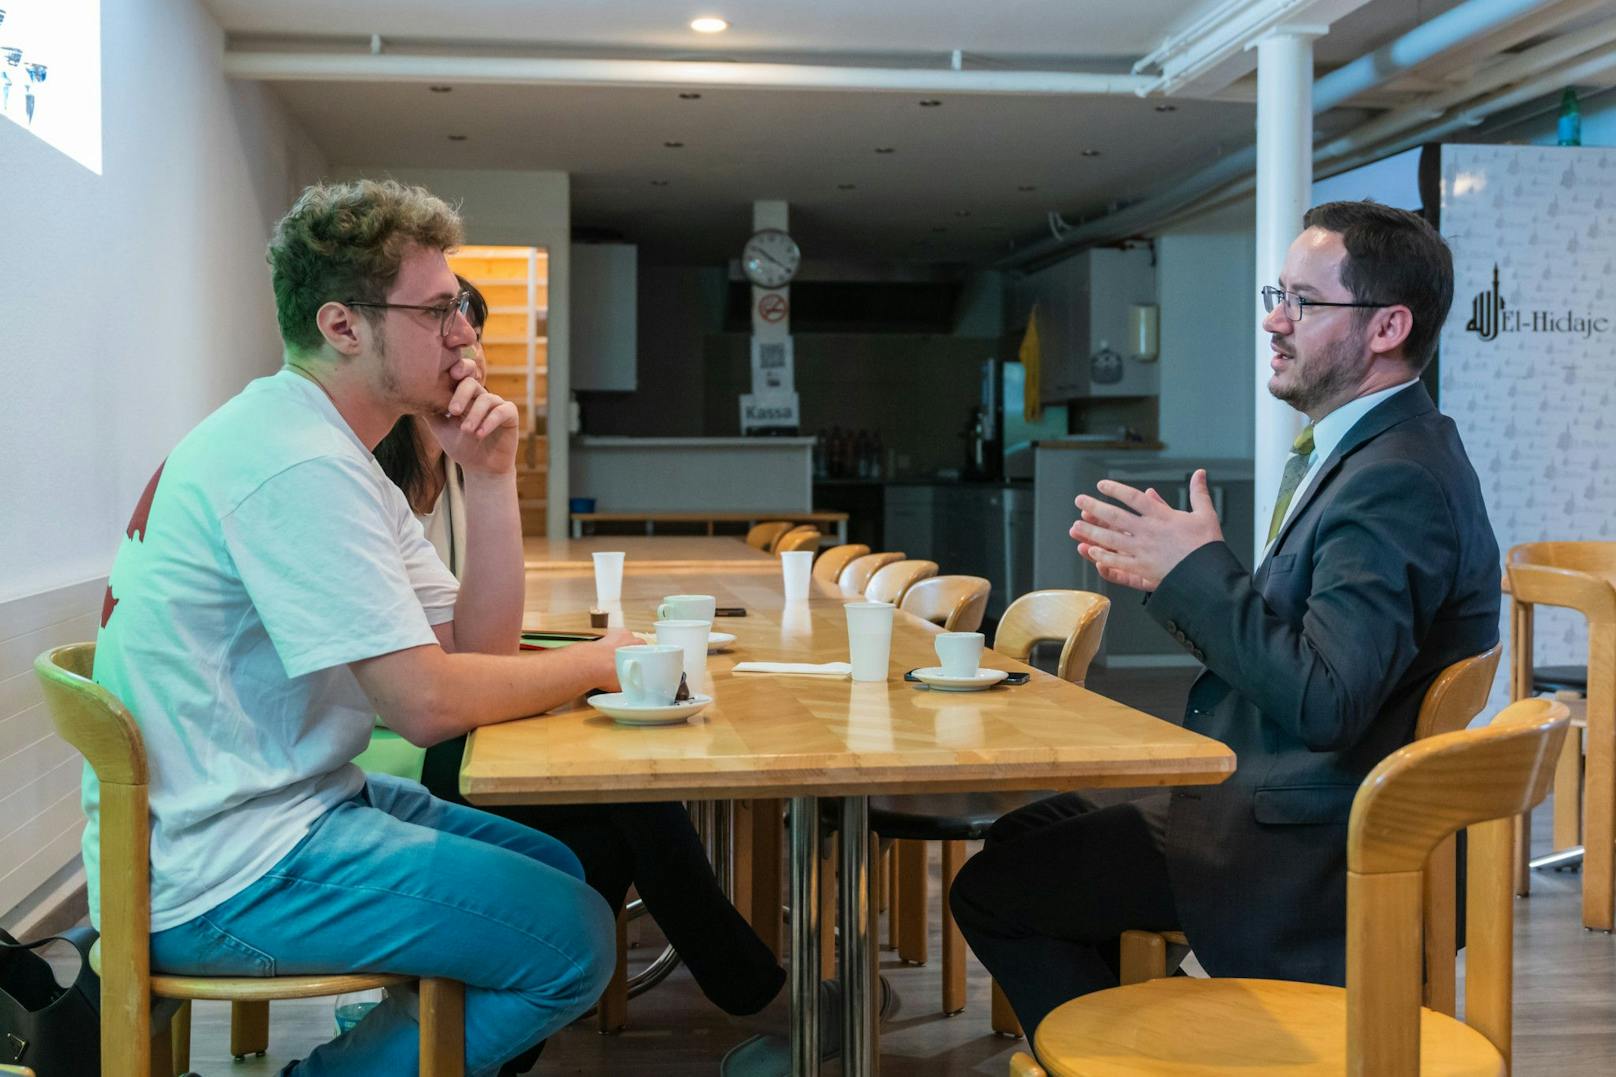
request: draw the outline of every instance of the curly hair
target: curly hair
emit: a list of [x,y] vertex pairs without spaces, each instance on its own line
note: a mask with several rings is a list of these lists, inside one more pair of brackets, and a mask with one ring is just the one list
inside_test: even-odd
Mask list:
[[[275,227],[267,252],[281,336],[288,347],[300,351],[317,351],[323,340],[315,318],[320,307],[330,301],[382,302],[398,274],[407,248],[413,245],[444,251],[463,242],[462,222],[457,211],[422,187],[365,179],[347,183],[325,183],[309,186]],[[382,313],[365,308],[364,315],[374,319]]]

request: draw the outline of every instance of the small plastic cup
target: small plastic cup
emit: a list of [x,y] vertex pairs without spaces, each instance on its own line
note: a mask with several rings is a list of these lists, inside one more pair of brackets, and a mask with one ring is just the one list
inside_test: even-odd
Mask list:
[[856,682],[884,681],[888,679],[891,640],[895,606],[887,603],[871,602],[854,602],[844,605],[848,624],[849,648],[852,680]]
[[597,552],[592,554],[596,588],[596,606],[602,606],[620,602],[625,553],[621,551]]

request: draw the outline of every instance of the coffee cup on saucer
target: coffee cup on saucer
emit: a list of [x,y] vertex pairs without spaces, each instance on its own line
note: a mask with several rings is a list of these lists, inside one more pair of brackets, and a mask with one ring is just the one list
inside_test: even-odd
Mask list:
[[680,595],[666,595],[657,609],[657,620],[699,620],[711,622],[715,619],[716,599],[710,595]]
[[934,645],[941,664],[942,672],[946,677],[962,679],[976,676],[984,646],[984,635],[978,632],[943,632],[936,636]]
[[624,700],[634,706],[665,707],[674,704],[684,663],[684,647],[660,643],[618,647],[615,652],[615,664]]

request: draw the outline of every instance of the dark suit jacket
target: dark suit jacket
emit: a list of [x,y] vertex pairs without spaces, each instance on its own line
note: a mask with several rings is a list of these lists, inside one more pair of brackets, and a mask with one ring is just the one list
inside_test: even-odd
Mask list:
[[1452,421],[1438,413],[1424,387],[1416,384],[1383,401],[1357,422],[1326,461],[1254,577],[1224,542],[1208,543],[1175,567],[1147,602],[1146,610],[1207,667],[1191,688],[1185,726],[1229,745],[1238,756],[1236,773],[1221,786],[1176,790],[1171,796],[1165,841],[1171,882],[1183,929],[1210,974],[1345,983],[1346,825],[1358,785],[1379,760],[1411,740],[1424,691],[1444,667],[1497,643],[1500,605],[1500,558],[1478,482]]

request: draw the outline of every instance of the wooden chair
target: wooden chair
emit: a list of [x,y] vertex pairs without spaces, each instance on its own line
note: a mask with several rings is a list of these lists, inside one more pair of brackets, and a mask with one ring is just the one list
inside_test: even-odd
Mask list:
[[812,551],[817,550],[824,536],[816,529],[812,528],[805,529],[795,529],[781,536],[775,548],[776,555],[786,552],[807,550]]
[[905,559],[906,555],[901,552],[881,552],[862,555],[849,562],[838,577],[838,587],[844,596],[863,596],[871,577],[882,567]]
[[769,552],[777,554],[782,548],[781,544],[787,536],[808,532],[817,532],[817,526],[810,524],[798,524],[790,526],[785,532],[775,538],[769,548]]
[[767,521],[755,524],[748,531],[745,540],[749,545],[769,553],[775,542],[794,526],[788,521]]
[[911,586],[900,604],[901,609],[950,631],[973,632],[979,629],[985,614],[991,591],[991,582],[983,577],[961,575],[948,575],[919,580]]
[[935,561],[908,559],[893,562],[881,567],[873,574],[865,588],[864,596],[867,601],[888,603],[899,605],[910,588],[918,581],[936,576],[939,567]]
[[[92,951],[92,964],[101,977],[101,1036],[104,1077],[165,1077],[189,1068],[189,1000],[200,999],[266,1004],[269,1000],[331,996],[412,982],[413,976],[365,973],[269,977],[208,977],[153,974],[150,970],[149,770],[137,723],[117,698],[91,680],[95,644],[83,643],[58,647],[39,656],[34,665],[57,733],[82,753],[100,782],[100,939]],[[464,1067],[463,985],[448,980],[420,979],[421,1075],[460,1077]],[[154,1000],[181,1000],[170,1029],[153,1033]]]
[[870,552],[868,546],[861,544],[845,544],[828,548],[816,559],[811,573],[815,580],[827,585],[834,586],[845,567],[853,560]]
[[[1438,843],[1425,866],[1425,894],[1422,933],[1426,972],[1424,1005],[1449,1017],[1457,1014],[1456,958],[1457,942],[1456,908],[1457,900],[1456,840],[1451,836]],[[1426,691],[1416,720],[1415,741],[1463,729],[1485,706],[1501,656],[1502,644],[1478,655],[1454,663],[1443,670]],[[1120,977],[1124,985],[1167,976],[1167,946],[1188,947],[1188,939],[1180,932],[1124,931],[1122,935]]]
[[[1051,794],[1015,791],[871,797],[871,829],[883,839],[896,839],[896,881],[892,886],[889,922],[896,925],[899,958],[916,965],[928,961],[928,841],[942,845],[942,1012],[952,1014],[964,1010],[966,998],[965,944],[948,905],[947,894],[965,858],[966,841],[981,839],[1001,816]],[[1024,662],[1039,642],[1061,641],[1060,677],[1081,686],[1100,644],[1111,601],[1102,595],[1082,591],[1044,590],[1023,595],[1010,604],[1000,622],[992,647],[1001,654]],[[1019,1036],[1021,1028],[996,982],[991,987],[991,1022],[995,1033]]]
[[[1488,726],[1438,735],[1409,745],[1385,758],[1364,781],[1355,797],[1348,830],[1347,985],[1345,989],[1306,983],[1251,979],[1162,978],[1093,993],[1063,1004],[1043,1019],[1034,1036],[1040,1063],[1018,1052],[1010,1072],[1028,1077],[1256,1073],[1372,1075],[1376,1077],[1415,1077],[1422,1072],[1500,1076],[1509,1072],[1512,1035],[1512,818],[1544,798],[1568,723],[1567,708],[1555,701],[1536,699],[1511,704]],[[1426,861],[1438,844],[1469,826],[1468,930],[1465,1023],[1420,1005],[1423,956],[1419,937]]]
[[[1542,690],[1577,689],[1575,674],[1580,671],[1586,697],[1585,714],[1586,757],[1582,799],[1582,918],[1586,928],[1608,932],[1616,928],[1616,585],[1616,542],[1532,542],[1512,547],[1506,558],[1507,585],[1511,596],[1511,696],[1520,700]],[[1580,611],[1588,622],[1588,663],[1585,669],[1533,668],[1534,608],[1541,605]],[[1556,780],[1556,848],[1575,846],[1577,760],[1574,743],[1564,749],[1563,771]],[[1522,819],[1517,828],[1517,893],[1528,891],[1529,819]]]

